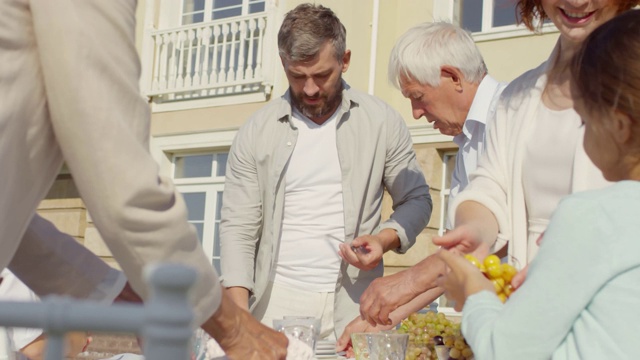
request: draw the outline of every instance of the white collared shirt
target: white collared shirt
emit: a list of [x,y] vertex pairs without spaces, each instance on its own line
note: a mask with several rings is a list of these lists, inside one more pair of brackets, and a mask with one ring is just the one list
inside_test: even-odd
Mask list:
[[[487,74],[480,83],[464,124],[461,133],[455,136],[453,140],[459,147],[454,170],[452,176],[448,204],[451,205],[456,195],[466,187],[469,182],[468,174],[476,169],[479,159],[484,151],[487,120],[491,118],[495,112],[498,102],[501,93],[507,84],[499,82]],[[452,229],[452,224],[451,219],[447,217],[445,225],[446,229]]]

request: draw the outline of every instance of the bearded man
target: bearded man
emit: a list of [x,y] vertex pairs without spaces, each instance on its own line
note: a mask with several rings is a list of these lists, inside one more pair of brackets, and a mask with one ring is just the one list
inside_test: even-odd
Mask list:
[[[220,228],[222,277],[224,285],[237,303],[267,325],[286,315],[322,317],[321,338],[334,340],[353,319],[359,316],[359,297],[373,280],[383,275],[382,255],[389,250],[405,253],[429,221],[432,208],[428,185],[414,153],[409,131],[399,113],[381,100],[350,88],[342,78],[349,66],[351,52],[346,47],[346,29],[330,9],[320,5],[302,4],[286,14],[278,35],[280,57],[289,85],[288,91],[255,113],[239,130],[229,153]],[[392,198],[394,211],[389,220],[381,222],[382,199],[385,187]]]

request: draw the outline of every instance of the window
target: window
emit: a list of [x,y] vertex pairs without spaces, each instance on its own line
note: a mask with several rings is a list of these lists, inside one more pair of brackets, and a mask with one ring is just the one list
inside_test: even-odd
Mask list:
[[177,154],[172,157],[173,177],[178,190],[183,194],[188,210],[188,221],[196,228],[200,242],[206,254],[211,258],[212,264],[218,273],[220,273],[220,259],[219,228],[226,163],[228,154],[223,152],[213,153]]
[[265,0],[184,0],[182,10],[182,24],[185,25],[240,16],[263,12],[265,11]]
[[[448,208],[448,202],[451,184],[452,175],[455,168],[455,166],[457,151],[448,151],[443,154],[442,171],[442,179],[440,195],[441,200],[440,211],[440,223],[438,232],[439,236],[443,235],[446,229],[445,227]],[[438,311],[443,312],[448,315],[450,314],[455,315],[456,313],[450,301],[443,295],[436,300],[438,304]]]
[[440,218],[439,230],[438,231],[439,236],[443,235],[446,228],[446,219],[448,211],[448,201],[450,192],[452,175],[455,168],[456,158],[457,154],[456,150],[451,152],[446,152],[443,154],[442,173],[443,174],[440,195],[441,199]]
[[[527,36],[533,34],[523,25],[517,25],[517,21],[515,3],[513,0],[434,0],[434,19],[449,21],[459,25],[472,33],[475,41],[485,41],[520,36]],[[545,33],[557,31],[554,25],[547,20],[540,29],[540,33]]]
[[496,28],[508,26],[513,27],[516,23],[515,7],[513,1],[509,0],[460,0],[458,10],[460,26],[473,33],[482,32],[488,32]]

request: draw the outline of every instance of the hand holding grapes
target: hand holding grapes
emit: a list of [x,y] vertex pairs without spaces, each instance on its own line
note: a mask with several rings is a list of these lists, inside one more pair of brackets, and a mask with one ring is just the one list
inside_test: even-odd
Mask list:
[[495,287],[493,283],[487,279],[479,269],[464,257],[447,250],[442,249],[436,255],[444,262],[450,270],[447,274],[440,277],[437,281],[438,286],[444,289],[447,298],[454,301],[456,311],[461,311],[466,300],[469,296],[484,290],[495,292]]

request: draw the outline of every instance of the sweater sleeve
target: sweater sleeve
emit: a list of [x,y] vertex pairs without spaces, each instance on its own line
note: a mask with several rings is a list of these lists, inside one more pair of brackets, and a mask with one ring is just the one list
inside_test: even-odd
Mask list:
[[[601,240],[610,236],[610,227],[596,203],[582,199],[569,198],[560,204],[545,234],[545,239],[536,258],[531,262],[527,280],[503,306],[494,294],[483,292],[469,296],[463,310],[462,331],[478,359],[548,359],[563,342],[577,320],[603,285],[609,280],[612,272],[608,261],[602,261],[602,253],[606,251],[607,243]],[[575,246],[578,239],[581,246]]]

